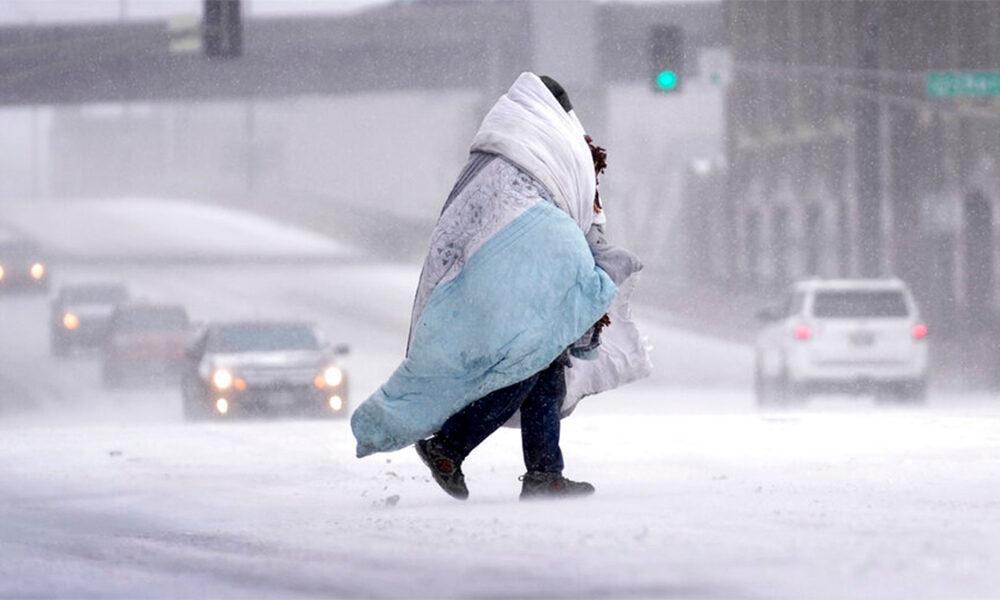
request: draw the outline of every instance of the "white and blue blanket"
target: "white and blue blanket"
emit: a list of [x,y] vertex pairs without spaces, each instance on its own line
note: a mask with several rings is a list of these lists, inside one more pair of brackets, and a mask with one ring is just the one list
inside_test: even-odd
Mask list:
[[[414,304],[407,356],[390,378],[354,412],[351,423],[360,456],[403,448],[438,431],[450,416],[488,393],[526,379],[546,367],[610,309],[619,288],[596,263],[584,235],[593,221],[594,169],[582,127],[573,113],[566,113],[534,74],[524,74],[490,111],[474,141],[472,150],[499,155],[476,173],[446,207],[434,230]],[[602,386],[591,386],[582,393],[592,393]]]

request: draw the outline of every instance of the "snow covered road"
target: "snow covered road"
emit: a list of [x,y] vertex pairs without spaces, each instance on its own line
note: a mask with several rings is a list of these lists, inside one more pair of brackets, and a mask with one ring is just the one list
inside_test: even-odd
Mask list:
[[[0,297],[0,597],[420,597],[990,598],[1000,596],[1000,402],[992,398],[932,396],[928,409],[874,406],[866,400],[822,399],[798,411],[767,414],[755,411],[749,388],[751,351],[676,329],[666,315],[640,311],[656,351],[657,374],[642,384],[585,401],[563,428],[568,475],[595,482],[599,494],[589,499],[559,503],[519,503],[520,447],[517,431],[502,430],[465,463],[473,498],[459,504],[437,489],[411,450],[357,461],[346,421],[280,421],[183,424],[178,393],[174,388],[104,391],[99,384],[97,356],[56,361],[47,355],[47,299],[30,296]],[[403,350],[416,268],[354,262],[347,264],[106,267],[54,271],[57,281],[120,278],[147,297],[184,302],[196,320],[260,316],[312,318],[336,341],[352,344],[353,401],[363,399],[395,366]]]
[[164,424],[25,428],[5,431],[0,468],[4,478],[0,526],[0,596],[114,596],[619,597],[943,598],[996,596],[999,591],[1000,507],[995,495],[1000,418],[901,411],[876,414],[662,415],[580,414],[567,423],[564,446],[571,474],[597,482],[599,493],[593,499],[560,503],[518,503],[519,441],[515,431],[501,431],[466,463],[473,498],[465,504],[451,500],[427,481],[425,469],[409,451],[362,461],[351,458],[353,444],[345,423],[250,423],[207,425]]

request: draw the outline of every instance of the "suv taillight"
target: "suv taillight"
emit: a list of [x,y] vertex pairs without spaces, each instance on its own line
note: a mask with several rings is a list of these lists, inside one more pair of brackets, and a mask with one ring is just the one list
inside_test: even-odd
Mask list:
[[796,340],[805,341],[809,340],[812,336],[812,332],[811,328],[806,325],[797,325],[793,330],[793,336]]
[[928,335],[929,331],[927,325],[922,323],[918,323],[912,327],[911,333],[914,340],[921,340],[925,339]]

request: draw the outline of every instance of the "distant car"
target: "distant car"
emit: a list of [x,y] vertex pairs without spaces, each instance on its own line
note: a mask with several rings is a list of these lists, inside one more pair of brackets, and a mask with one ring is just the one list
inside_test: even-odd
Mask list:
[[31,240],[6,238],[0,240],[0,289],[8,289],[46,291],[49,286],[49,276],[47,264],[38,245]]
[[52,354],[56,356],[66,356],[73,348],[99,347],[105,344],[112,315],[117,307],[129,300],[129,293],[125,285],[109,283],[89,283],[85,284],[62,286],[51,304],[50,331],[50,345]]
[[103,380],[106,386],[116,386],[128,382],[160,376],[178,376],[182,367],[185,345],[191,334],[191,324],[186,310],[178,305],[137,303],[119,306],[112,315],[108,329],[103,368]]
[[921,319],[915,302],[907,285],[898,279],[880,280],[859,279],[855,280],[813,280],[795,284],[780,307],[760,311],[757,316],[768,323],[759,336],[756,345],[756,396],[761,406],[804,401],[811,393],[830,392],[873,393],[912,402],[923,402],[926,395],[928,376],[928,327]]
[[345,416],[348,411],[348,377],[335,358],[348,352],[347,346],[329,347],[312,324],[300,322],[247,321],[208,325],[188,348],[182,375],[182,387],[185,417],[189,419],[231,417],[241,415],[280,415],[287,414],[334,417]]

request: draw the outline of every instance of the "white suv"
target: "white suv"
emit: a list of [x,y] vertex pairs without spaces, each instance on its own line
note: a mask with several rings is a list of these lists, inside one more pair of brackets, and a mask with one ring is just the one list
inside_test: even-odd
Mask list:
[[759,404],[763,406],[801,401],[814,392],[842,392],[887,394],[905,401],[922,402],[927,394],[927,326],[921,321],[917,307],[907,285],[898,279],[878,280],[814,280],[794,284],[782,306],[759,311],[758,318],[768,323],[759,335],[756,345],[755,392]]

